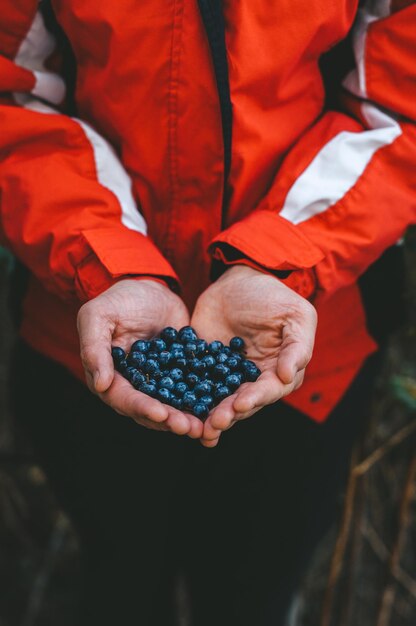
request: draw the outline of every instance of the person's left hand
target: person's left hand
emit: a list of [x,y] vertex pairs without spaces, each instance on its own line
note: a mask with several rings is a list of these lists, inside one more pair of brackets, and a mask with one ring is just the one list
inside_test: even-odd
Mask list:
[[242,336],[246,346],[246,358],[253,360],[262,372],[256,383],[246,383],[212,410],[205,423],[201,443],[210,448],[217,444],[222,431],[229,429],[235,422],[250,417],[264,406],[274,403],[302,385],[305,368],[312,355],[317,319],[316,311],[310,303],[274,277],[242,265],[237,265],[230,268],[200,296],[196,304],[191,323],[199,335],[209,341],[218,339],[227,344],[233,336]]

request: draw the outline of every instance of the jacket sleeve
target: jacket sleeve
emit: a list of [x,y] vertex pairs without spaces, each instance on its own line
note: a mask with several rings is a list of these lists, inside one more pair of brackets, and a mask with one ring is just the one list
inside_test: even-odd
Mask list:
[[359,11],[353,33],[356,67],[344,80],[343,112],[328,111],[299,140],[285,158],[268,193],[253,213],[217,236],[210,246],[212,255],[224,263],[243,262],[273,273],[283,270],[292,270],[286,282],[306,298],[312,296],[316,289],[332,292],[351,283],[390,246],[400,239],[408,226],[416,220],[416,3],[405,0],[390,3],[371,0]]
[[37,11],[38,1],[26,0],[16,4],[7,2],[0,18],[0,242],[11,250],[40,280],[47,288],[65,298],[78,298],[83,301],[97,295],[123,276],[153,275],[173,284],[177,281],[174,271],[146,234],[146,224],[138,209],[132,193],[130,180],[111,145],[88,124],[58,112],[65,97],[65,85],[60,75],[45,68],[46,60],[55,53],[56,40],[46,29],[41,13]]

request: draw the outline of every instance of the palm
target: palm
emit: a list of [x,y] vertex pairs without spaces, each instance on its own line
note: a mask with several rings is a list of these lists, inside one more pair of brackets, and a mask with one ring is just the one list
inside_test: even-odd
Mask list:
[[206,425],[206,434],[214,424],[217,428],[228,427],[234,420],[248,417],[263,406],[279,399],[301,384],[305,367],[311,355],[316,322],[314,309],[308,302],[273,277],[247,267],[238,266],[228,270],[219,280],[208,288],[198,300],[192,319],[192,324],[200,335],[209,340],[219,339],[227,343],[234,334],[243,337],[246,345],[246,357],[256,362],[262,373],[257,382],[242,385],[233,396],[222,402],[212,413]]
[[200,437],[203,428],[197,418],[182,413],[134,389],[128,381],[114,371],[111,355],[111,346],[117,345],[127,350],[137,338],[150,338],[158,334],[163,327],[169,325],[180,327],[189,324],[189,314],[183,302],[166,287],[152,280],[123,280],[113,286],[101,295],[87,303],[81,308],[78,317],[78,325],[82,358],[89,387],[117,412],[131,417],[144,426],[160,430],[171,430],[178,434],[188,434],[193,437]]

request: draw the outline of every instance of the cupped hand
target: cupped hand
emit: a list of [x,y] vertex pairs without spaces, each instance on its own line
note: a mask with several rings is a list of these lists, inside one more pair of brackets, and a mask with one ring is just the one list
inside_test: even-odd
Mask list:
[[187,434],[196,439],[202,435],[203,425],[197,418],[189,414],[185,414],[138,391],[114,369],[110,346],[117,345],[128,351],[132,343],[137,339],[147,339],[159,334],[160,330],[168,325],[179,328],[189,323],[189,313],[182,300],[165,286],[155,281],[127,279],[118,282],[97,297],[83,305],[79,310],[77,323],[80,342],[81,357],[85,372],[87,383],[91,391],[95,393],[107,404],[119,413],[130,417],[143,426],[157,430],[171,431],[177,434]]
[[253,360],[262,372],[256,383],[243,383],[236,392],[221,402],[210,414],[205,423],[201,443],[210,448],[217,444],[222,431],[229,429],[236,422],[249,417],[262,408],[286,396],[302,384],[306,366],[312,356],[317,320],[316,311],[310,303],[276,278],[243,265],[238,265],[230,268],[198,298],[191,322],[198,334],[209,341],[218,339],[226,343],[234,336],[242,336],[246,346],[246,358]]

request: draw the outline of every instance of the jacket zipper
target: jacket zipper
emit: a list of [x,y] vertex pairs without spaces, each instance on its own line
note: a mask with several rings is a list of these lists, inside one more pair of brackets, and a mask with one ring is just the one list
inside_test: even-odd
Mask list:
[[228,200],[226,192],[231,163],[232,133],[232,107],[230,95],[230,91],[228,65],[225,38],[225,24],[221,4],[221,0],[197,0],[210,47],[214,69],[218,93],[221,114],[224,158],[224,177],[222,207],[222,227],[225,228],[227,203]]

